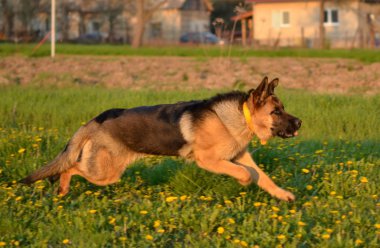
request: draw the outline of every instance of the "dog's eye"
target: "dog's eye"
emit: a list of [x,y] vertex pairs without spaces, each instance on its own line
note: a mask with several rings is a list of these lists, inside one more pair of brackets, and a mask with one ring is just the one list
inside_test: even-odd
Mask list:
[[280,115],[281,115],[281,111],[278,109],[276,109],[272,111],[271,114]]

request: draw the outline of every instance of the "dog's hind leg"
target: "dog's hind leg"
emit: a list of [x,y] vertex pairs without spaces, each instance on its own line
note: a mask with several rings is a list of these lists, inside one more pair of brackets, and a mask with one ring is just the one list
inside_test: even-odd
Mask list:
[[67,170],[60,174],[60,183],[59,187],[58,194],[62,195],[62,196],[67,194],[69,192],[70,182],[72,176],[78,174],[75,167],[74,167]]

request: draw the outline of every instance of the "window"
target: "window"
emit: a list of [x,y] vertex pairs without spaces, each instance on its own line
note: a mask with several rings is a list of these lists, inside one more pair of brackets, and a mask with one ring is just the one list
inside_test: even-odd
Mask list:
[[281,26],[289,26],[290,24],[290,15],[288,11],[283,11],[282,14],[282,19]]
[[280,28],[289,27],[290,25],[290,12],[288,11],[275,11],[273,12],[272,13],[272,27],[275,28]]
[[157,22],[155,23],[151,23],[151,38],[161,38],[162,36],[162,26],[161,22]]
[[339,23],[339,17],[338,10],[336,9],[326,9],[324,12],[324,24],[327,25],[338,25]]

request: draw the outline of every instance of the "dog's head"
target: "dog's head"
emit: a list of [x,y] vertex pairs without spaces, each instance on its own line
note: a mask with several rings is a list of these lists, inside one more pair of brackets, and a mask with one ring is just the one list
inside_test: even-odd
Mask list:
[[285,111],[284,106],[277,96],[274,94],[274,90],[279,81],[277,78],[268,83],[268,77],[265,77],[258,87],[249,91],[249,97],[247,102],[250,112],[255,134],[262,140],[265,141],[272,137],[278,136],[282,138],[289,138],[298,135],[297,131],[301,126],[302,121],[296,117],[291,115]]

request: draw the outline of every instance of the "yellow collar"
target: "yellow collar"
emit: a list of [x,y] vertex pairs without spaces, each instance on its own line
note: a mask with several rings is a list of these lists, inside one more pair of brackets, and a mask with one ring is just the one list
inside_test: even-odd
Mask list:
[[[251,114],[249,108],[248,110],[247,102],[244,102],[243,107],[243,112],[246,122],[248,126],[248,127],[252,133],[256,133],[254,132],[254,128],[253,126]],[[266,145],[267,143],[267,141],[265,140],[260,140],[260,142],[262,145]]]
[[253,134],[254,132],[254,130],[252,122],[251,114],[249,108],[248,110],[247,102],[244,102],[243,107],[243,112],[246,122],[248,126],[248,127]]

